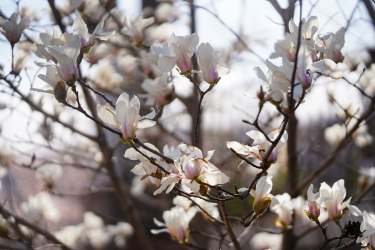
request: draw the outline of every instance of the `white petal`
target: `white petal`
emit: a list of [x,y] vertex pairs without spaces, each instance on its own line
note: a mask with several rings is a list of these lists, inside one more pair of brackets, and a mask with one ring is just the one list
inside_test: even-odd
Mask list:
[[268,81],[263,71],[258,67],[254,67],[253,70],[254,72],[257,76],[259,78],[265,82],[268,83]]
[[230,73],[230,68],[228,66],[219,64],[217,67],[217,71],[219,76],[221,76],[226,75]]
[[145,120],[139,121],[137,125],[137,128],[140,129],[148,128],[156,125],[157,122],[156,121],[148,120],[147,119]]
[[113,112],[111,112],[109,108],[106,108],[99,104],[97,106],[97,113],[99,117],[103,122],[112,127],[115,128],[121,129],[118,122],[117,118]]
[[362,215],[362,212],[358,209],[359,208],[353,205],[347,205],[348,210],[349,208],[350,213],[354,215],[354,216],[358,216]]

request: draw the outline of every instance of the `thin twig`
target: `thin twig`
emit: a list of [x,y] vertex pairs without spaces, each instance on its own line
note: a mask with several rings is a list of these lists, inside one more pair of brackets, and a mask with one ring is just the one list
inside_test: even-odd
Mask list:
[[86,84],[83,80],[79,79],[77,81],[84,87],[89,89],[101,97],[114,108],[116,107],[114,103],[113,105],[113,102],[108,99],[105,95],[92,88],[89,84]]

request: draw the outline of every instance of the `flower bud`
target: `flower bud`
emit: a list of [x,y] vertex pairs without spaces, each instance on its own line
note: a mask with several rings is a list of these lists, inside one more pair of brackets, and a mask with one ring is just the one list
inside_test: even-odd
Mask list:
[[58,81],[54,89],[54,95],[57,101],[62,102],[66,101],[67,96],[67,92],[65,84],[63,81]]
[[200,175],[201,171],[201,167],[197,159],[187,159],[185,162],[184,166],[184,170],[183,168],[186,177],[191,180]]
[[267,209],[272,200],[272,198],[268,196],[265,197],[259,200],[255,203],[253,207],[255,216],[259,216],[263,214]]

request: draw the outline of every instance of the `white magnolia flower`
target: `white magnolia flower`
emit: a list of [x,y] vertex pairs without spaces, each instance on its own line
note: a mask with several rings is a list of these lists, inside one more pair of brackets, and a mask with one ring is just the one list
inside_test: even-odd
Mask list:
[[135,95],[129,103],[129,95],[125,92],[118,97],[116,104],[116,111],[110,106],[103,106],[99,104],[97,106],[97,110],[99,118],[105,123],[109,126],[120,129],[124,139],[131,139],[135,137],[135,130],[154,126],[157,122],[149,120],[155,118],[155,111],[153,111],[149,114],[143,117],[139,116],[140,104],[138,97]]
[[[262,161],[264,156],[270,147],[271,147],[272,143],[268,141],[262,133],[258,131],[253,130],[246,133],[250,138],[254,139],[253,144],[249,145],[243,145],[238,142],[234,141],[227,142],[227,147],[234,150],[237,154],[245,155],[248,157],[257,159]],[[280,140],[276,146],[272,151],[268,159],[269,162],[276,162],[277,158],[278,151],[285,145],[288,139],[288,135],[285,130]],[[279,136],[279,130],[275,130],[267,135],[270,140],[273,141]]]
[[[144,175],[154,176],[158,173],[158,167],[153,164],[144,156],[133,148],[130,148],[125,151],[124,157],[133,160],[137,160],[142,161],[131,170],[134,174],[145,176]],[[176,168],[175,164],[168,163],[162,158],[155,154],[141,147],[137,148],[145,155],[151,158],[155,159],[155,162],[166,170],[172,173],[178,173],[177,166]],[[173,147],[170,149],[166,144],[163,150],[163,154],[174,159],[178,158],[180,154],[179,150]],[[149,147],[159,153],[159,151],[155,146],[149,143],[145,143],[145,146]]]
[[346,28],[342,27],[335,34],[331,32],[328,33],[323,35],[318,35],[317,38],[315,47],[322,53],[324,58],[330,59],[336,63],[341,62],[344,60],[344,56],[342,55],[341,50],[343,48],[345,41],[345,29]]
[[324,135],[325,139],[331,146],[335,146],[339,144],[345,137],[347,133],[346,127],[345,124],[334,124],[333,126],[329,127],[327,127],[324,131]]
[[28,201],[26,202],[21,203],[21,210],[26,217],[30,220],[36,223],[40,223],[42,220],[57,221],[60,219],[60,213],[53,203],[48,193],[44,192],[40,192],[34,196],[30,196],[28,197]]
[[308,189],[307,191],[308,205],[309,211],[308,209],[309,214],[315,218],[318,218],[320,215],[320,208],[322,203],[326,200],[331,199],[328,197],[321,197],[320,192],[318,192],[314,194],[313,191],[313,184],[311,184]]
[[40,79],[49,84],[52,88],[53,89],[44,89],[46,90],[35,88],[31,88],[31,90],[39,92],[49,93],[50,94],[54,94],[57,100],[60,101],[65,101],[67,96],[67,88],[68,88],[57,72],[56,68],[53,66],[48,66],[47,68],[46,75],[40,74],[38,76]]
[[115,225],[110,225],[106,227],[109,233],[113,238],[116,246],[120,248],[125,246],[127,238],[133,234],[133,228],[129,223],[125,222],[120,222]]
[[[74,34],[80,37],[81,47],[82,49],[88,47],[89,50],[93,44],[95,39],[99,39],[105,41],[107,41],[111,36],[115,34],[115,31],[110,32],[99,35],[98,34],[104,26],[104,22],[105,18],[103,18],[100,22],[95,28],[95,29],[91,35],[90,35],[87,40],[88,30],[87,26],[79,14],[77,14],[77,16],[72,26]],[[87,52],[89,51],[85,51],[83,52]]]
[[55,66],[59,75],[65,82],[69,82],[74,83],[79,77],[77,65],[77,58],[80,52],[81,42],[80,44],[80,39],[78,36],[74,35],[70,40],[67,45],[57,46],[50,46],[46,48],[46,51],[52,55],[56,60],[57,64],[51,61],[46,63],[42,62],[36,62],[37,65],[42,67],[49,66]]
[[37,178],[45,182],[48,187],[53,187],[58,179],[62,176],[62,167],[58,164],[46,164],[42,166],[37,168],[36,175]]
[[[219,205],[216,203],[208,202],[202,199],[193,197],[192,198],[194,201],[195,202],[209,214],[214,218],[216,219],[220,219],[220,214],[217,206]],[[198,207],[197,206],[197,211],[201,213],[205,219],[205,220],[212,221],[212,218],[211,218],[204,212]]]
[[363,222],[361,223],[360,230],[362,234],[361,236],[357,238],[357,243],[361,242],[363,247],[369,245],[373,250],[375,247],[375,216],[374,214],[370,214],[366,211],[363,211]]
[[[313,48],[314,46],[315,41],[313,38],[315,34],[318,30],[319,28],[319,24],[318,19],[316,16],[312,16],[307,19],[307,21],[304,17],[301,21],[302,21],[301,34],[301,38],[306,41],[309,46]],[[292,19],[289,23],[289,28],[294,45],[298,43],[298,39],[299,27],[295,24],[293,20]]]
[[53,56],[46,50],[48,46],[58,46],[63,45],[65,41],[63,42],[61,38],[57,29],[55,28],[54,27],[52,33],[48,32],[46,29],[46,33],[40,33],[38,38],[38,42],[32,45],[31,48],[35,55],[39,57],[40,58],[44,58],[48,63],[48,61],[52,61],[57,64],[57,59]]
[[184,189],[188,192],[198,192],[200,188],[200,184],[195,180],[199,180],[203,182],[214,186],[227,184],[229,181],[229,177],[223,173],[215,166],[209,162],[214,152],[209,150],[208,155],[204,160],[201,150],[196,147],[185,145],[187,144],[180,144],[178,147],[182,155],[175,161],[178,166],[178,173],[172,173],[169,175],[162,178],[160,187],[154,192],[154,196],[160,194],[165,190],[168,194],[179,181]]
[[374,182],[375,184],[375,167],[366,168],[362,166],[361,166],[359,170],[360,176],[358,179],[359,184],[360,182],[361,187],[365,187],[373,184]]
[[195,207],[190,208],[187,212],[181,207],[176,206],[170,210],[164,211],[163,216],[164,223],[161,222],[154,218],[154,222],[157,226],[162,227],[167,227],[164,229],[152,229],[150,233],[157,234],[165,232],[170,234],[173,239],[179,242],[186,242],[189,229],[189,223],[195,215],[197,211]]
[[154,43],[151,47],[151,51],[159,55],[158,64],[157,62],[158,67],[162,73],[166,73],[172,70],[176,63],[182,74],[189,73],[192,69],[192,64],[191,59],[197,46],[199,42],[199,38],[196,33],[186,36],[175,36],[173,32],[172,34],[166,42],[162,43]]
[[147,75],[154,74],[154,76],[159,76],[162,72],[156,67],[158,60],[159,56],[153,52],[152,51],[148,52],[147,52],[143,50],[141,52],[140,50],[141,63],[142,69],[144,74]]
[[25,29],[29,28],[31,21],[30,17],[26,17],[22,18],[20,22],[17,25],[17,16],[18,18],[17,12],[13,13],[9,19],[8,23],[5,18],[0,17],[0,30],[3,35],[7,38],[7,40],[13,44],[18,42],[20,40],[22,33]]
[[212,47],[209,43],[203,43],[198,47],[197,58],[198,64],[201,70],[202,71],[193,71],[197,73],[198,73],[201,78],[205,81],[210,84],[213,83],[219,79],[219,76],[229,74],[230,70],[228,66],[219,64],[219,62],[220,56],[216,53],[214,51]]
[[251,239],[250,241],[250,245],[251,249],[274,250],[281,250],[282,248],[283,237],[282,234],[277,234],[265,232],[259,232],[261,233],[256,233]]
[[192,201],[182,196],[177,196],[173,199],[172,203],[176,206],[182,207],[186,212],[189,210],[192,204]]
[[29,54],[22,50],[17,50],[15,54],[14,53],[13,64],[13,72],[19,74],[20,72],[25,66],[29,59]]
[[154,79],[147,78],[142,82],[141,87],[143,90],[147,92],[147,94],[143,94],[139,96],[142,97],[147,98],[145,105],[154,105],[156,101],[159,105],[164,105],[170,102],[172,98],[172,90],[173,92],[172,86],[168,83],[170,83],[170,80],[168,74],[164,74]]
[[93,65],[98,63],[100,59],[104,58],[105,57],[109,54],[111,53],[109,46],[105,43],[102,43],[98,45],[94,45],[91,50],[87,53],[85,54],[85,58],[89,63]]
[[271,194],[270,194],[273,185],[272,180],[270,176],[263,176],[258,180],[255,191],[253,188],[250,192],[251,194],[254,198],[253,206],[254,212],[254,216],[261,216],[267,209],[269,204],[271,203],[271,208],[272,208],[280,202]]
[[66,226],[59,231],[55,233],[56,238],[60,240],[62,242],[71,247],[74,247],[79,240],[84,234],[84,230],[85,230],[83,223],[78,225]]
[[134,16],[129,20],[125,19],[125,25],[127,29],[124,32],[128,35],[132,37],[133,37],[133,41],[136,45],[143,42],[143,30],[148,26],[155,22],[154,16],[146,19],[143,18],[142,14],[137,14],[139,15]]
[[361,85],[364,89],[365,93],[371,96],[374,96],[375,92],[375,64],[371,64],[371,67],[365,71],[359,80],[359,81]]
[[329,219],[334,221],[339,220],[343,214],[343,210],[347,207],[351,213],[355,216],[362,215],[361,211],[354,205],[349,205],[351,200],[351,196],[347,201],[343,202],[343,201],[346,196],[346,190],[344,185],[344,181],[345,180],[341,179],[333,184],[332,188],[324,182],[320,185],[320,196],[325,197],[331,198],[323,202],[324,206],[326,207],[328,211]]
[[279,204],[274,206],[273,209],[271,206],[271,210],[277,214],[278,218],[276,222],[276,226],[278,227],[285,228],[289,228],[292,222],[292,216],[293,212],[300,203],[300,199],[298,197],[294,199],[291,199],[291,196],[287,193],[285,193],[281,195],[276,195],[275,197],[279,202]]

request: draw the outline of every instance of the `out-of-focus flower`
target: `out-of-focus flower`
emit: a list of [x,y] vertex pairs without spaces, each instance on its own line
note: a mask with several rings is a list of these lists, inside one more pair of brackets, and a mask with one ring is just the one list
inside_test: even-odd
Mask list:
[[343,202],[346,195],[346,190],[344,185],[344,181],[345,180],[341,179],[334,183],[332,188],[328,185],[325,182],[321,183],[320,190],[320,196],[325,197],[331,198],[323,202],[324,206],[327,208],[330,220],[335,221],[340,220],[343,214],[343,209],[348,208],[350,212],[355,216],[362,215],[361,211],[354,205],[349,205],[351,200],[351,196],[347,201]]
[[94,45],[91,50],[87,53],[85,55],[86,60],[91,64],[97,64],[99,60],[110,54],[110,50],[107,44],[106,43],[102,43],[99,45]]
[[107,229],[112,236],[114,240],[116,246],[120,248],[125,246],[127,238],[133,234],[133,229],[131,225],[129,223],[125,222],[120,222],[115,225],[111,225],[107,226]]
[[177,196],[172,200],[174,201],[172,201],[174,205],[181,207],[187,212],[190,208],[192,204],[192,201],[182,196]]
[[361,166],[359,170],[360,175],[358,179],[358,181],[362,189],[366,187],[367,186],[372,185],[375,181],[375,167],[367,168]]
[[133,139],[135,135],[135,131],[137,128],[140,129],[151,127],[157,123],[155,121],[151,121],[155,116],[155,111],[153,111],[149,114],[143,117],[139,116],[140,104],[138,97],[135,95],[129,103],[129,95],[125,92],[118,97],[116,104],[116,111],[110,106],[105,107],[99,104],[97,106],[97,110],[99,118],[105,123],[110,126],[121,130],[122,135],[124,139]]
[[17,23],[17,16],[18,18],[17,12],[13,13],[9,19],[9,23],[4,18],[0,17],[0,30],[5,37],[6,37],[9,42],[13,44],[18,42],[20,39],[23,31],[28,28],[31,22],[31,21],[30,17],[23,17],[19,23]]
[[[145,75],[149,75],[154,71],[155,73],[155,69],[158,61],[159,56],[153,52],[152,51],[148,52],[147,52],[143,50],[140,53],[141,59],[141,63],[143,72]],[[158,73],[153,75],[158,76],[161,74],[160,69]]]
[[191,57],[193,56],[195,49],[199,42],[199,36],[195,33],[184,37],[180,36],[175,37],[174,32],[169,38],[167,42],[161,43],[155,43],[151,46],[151,50],[155,53],[159,55],[158,63],[158,67],[162,73],[166,73],[172,70],[176,63],[182,75],[188,73],[192,70],[192,66]]
[[21,203],[21,210],[23,213],[27,218],[35,223],[39,223],[43,220],[45,219],[51,221],[58,221],[60,218],[60,213],[53,203],[48,193],[44,192],[40,192],[34,196],[30,196],[28,197],[28,201],[26,202]]
[[[250,138],[254,139],[253,144],[247,145],[240,144],[239,142],[233,141],[227,142],[227,147],[234,150],[237,154],[247,155],[248,157],[255,158],[262,161],[264,156],[270,147],[271,147],[272,143],[266,139],[266,138],[262,133],[258,131],[253,130],[246,133]],[[272,151],[268,158],[268,162],[273,162],[277,161],[277,154],[280,149],[285,145],[288,139],[288,135],[285,130],[280,140],[276,146]],[[275,130],[267,135],[270,140],[273,141],[279,136],[279,130]]]
[[189,223],[195,215],[197,211],[194,207],[190,208],[187,212],[181,207],[176,206],[170,210],[164,211],[163,216],[164,223],[161,222],[154,218],[154,222],[157,226],[162,227],[167,227],[164,229],[152,229],[150,233],[157,234],[165,232],[170,234],[173,239],[179,242],[188,242],[189,227]]
[[116,68],[112,65],[111,60],[105,59],[99,61],[98,65],[96,65],[96,67],[92,69],[93,73],[93,77],[89,79],[96,85],[96,86],[102,89],[114,89],[118,88],[121,83],[124,79],[122,75],[117,72]]
[[346,28],[342,27],[335,34],[331,32],[328,33],[323,35],[319,35],[317,36],[316,45],[317,50],[323,53],[323,57],[329,59],[333,60],[336,63],[341,62],[344,60],[344,56],[342,55],[341,50],[343,48],[345,41],[345,29]]
[[282,234],[276,234],[264,232],[259,232],[261,233],[257,233],[251,238],[250,243],[250,245],[252,249],[260,249],[264,250],[268,249],[277,250],[281,250],[282,248],[282,244],[283,238]]
[[363,107],[362,103],[356,102],[345,102],[340,104],[341,108],[336,112],[337,116],[342,119],[345,120],[352,117],[359,118],[363,111]]
[[49,84],[52,88],[52,90],[50,89],[44,90],[36,88],[32,88],[30,89],[34,91],[47,93],[54,94],[57,100],[60,101],[65,101],[67,96],[67,87],[65,83],[61,78],[57,72],[56,68],[54,66],[51,66],[47,67],[46,75],[40,74],[38,76],[40,79]]
[[62,242],[69,246],[74,247],[77,241],[81,238],[83,234],[85,229],[83,224],[78,224],[80,225],[67,226],[63,228],[59,231],[55,233],[56,238],[60,240]]
[[148,93],[140,96],[141,97],[146,97],[147,99],[145,104],[148,105],[152,105],[156,102],[160,104],[160,105],[164,105],[170,102],[172,98],[172,88],[170,84],[169,86],[169,78],[168,74],[164,74],[154,79],[146,78],[141,85],[142,89]]
[[174,5],[167,3],[163,2],[165,3],[160,3],[157,7],[154,13],[155,19],[157,23],[171,22],[178,18],[178,16],[179,14],[177,9],[172,6]]
[[327,197],[322,197],[320,196],[320,192],[318,192],[314,194],[313,191],[313,184],[311,184],[307,191],[308,206],[309,210],[308,211],[310,216],[312,216],[314,220],[320,216],[320,209],[322,202],[331,198]]
[[339,144],[346,135],[346,128],[344,124],[340,125],[341,124],[334,124],[333,126],[329,127],[327,127],[324,131],[324,135],[325,139],[330,145],[335,146]]
[[[0,179],[1,179],[6,176],[8,172],[7,168],[6,168],[2,166],[1,167],[1,162],[0,164]],[[2,183],[0,180],[0,191],[2,188]]]
[[149,18],[145,19],[143,18],[142,14],[137,14],[139,15],[134,16],[128,20],[126,18],[125,21],[125,25],[127,29],[125,29],[124,33],[132,37],[133,37],[133,41],[137,46],[137,44],[141,44],[143,41],[143,31],[147,26],[151,25],[155,21],[154,17]]
[[23,6],[22,5],[20,14],[21,18],[29,17],[30,18],[34,21],[39,21],[40,17],[38,14],[32,7],[28,6]]
[[197,73],[198,73],[201,78],[209,84],[214,83],[218,81],[220,76],[228,74],[230,70],[228,66],[219,64],[219,60],[220,58],[218,54],[214,52],[213,48],[212,47],[209,43],[203,43],[198,47],[197,58],[198,64],[201,70],[202,71],[193,71]]
[[365,71],[359,80],[359,82],[364,89],[364,90],[367,95],[374,96],[375,92],[375,64],[371,64],[371,67]]
[[366,211],[363,211],[363,222],[361,223],[360,230],[362,234],[361,236],[357,238],[357,243],[361,242],[363,247],[367,246],[369,245],[371,249],[375,249],[375,216],[374,214],[370,214]]
[[77,16],[72,26],[74,34],[79,36],[80,38],[82,52],[85,53],[89,52],[94,43],[94,39],[99,39],[105,41],[107,41],[111,36],[115,34],[115,31],[110,32],[99,35],[98,34],[104,26],[104,22],[105,18],[102,19],[93,32],[87,39],[88,31],[87,25],[85,23],[79,14],[77,14]]
[[279,204],[274,206],[273,209],[271,206],[271,210],[276,213],[278,217],[277,218],[275,225],[278,227],[287,229],[291,227],[292,220],[292,216],[293,212],[297,205],[299,201],[299,198],[291,199],[291,196],[287,193],[285,193],[281,195],[276,195],[275,197],[279,202]]
[[271,192],[273,184],[270,176],[262,176],[258,181],[255,190],[251,190],[251,194],[254,198],[253,206],[254,212],[254,216],[261,216],[267,209],[270,203],[271,203],[271,208],[278,204],[280,202],[269,192]]
[[55,185],[56,181],[62,176],[62,167],[58,164],[45,164],[37,169],[36,173],[36,177],[41,180],[45,182],[48,187],[51,188]]
[[[194,201],[195,202],[209,214],[214,218],[216,219],[220,219],[220,214],[217,206],[218,204],[205,201],[205,200],[198,198],[192,197],[192,198]],[[205,220],[209,221],[213,221],[214,220],[199,208],[197,206],[197,211],[201,213],[205,219]]]
[[17,74],[19,74],[22,69],[24,68],[29,59],[29,54],[25,52],[22,50],[17,50],[15,54],[14,53],[13,64],[13,72]]
[[161,43],[166,41],[169,39],[171,32],[172,34],[174,29],[172,24],[168,22],[165,22],[160,25],[154,26],[150,26],[145,32],[145,39],[144,44],[151,45],[155,42],[159,42]]

